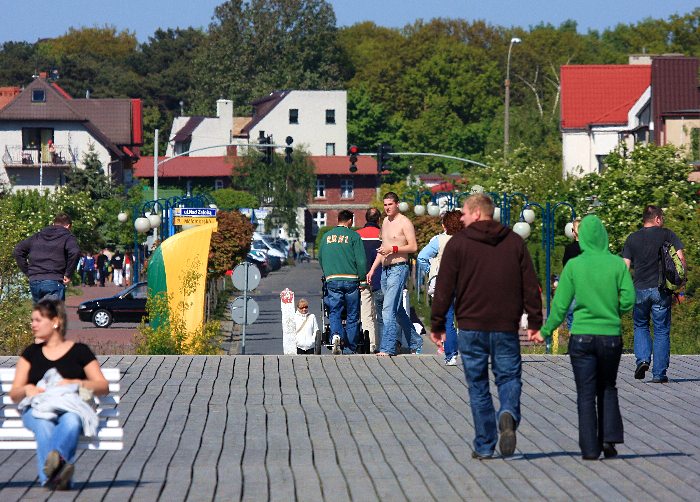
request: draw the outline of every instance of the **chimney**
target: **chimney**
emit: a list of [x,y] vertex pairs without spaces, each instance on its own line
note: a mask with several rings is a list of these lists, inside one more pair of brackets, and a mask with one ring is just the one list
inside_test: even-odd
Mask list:
[[220,129],[219,129],[222,139],[227,143],[231,142],[233,135],[233,100],[220,99],[216,101],[217,107],[217,118],[219,119]]

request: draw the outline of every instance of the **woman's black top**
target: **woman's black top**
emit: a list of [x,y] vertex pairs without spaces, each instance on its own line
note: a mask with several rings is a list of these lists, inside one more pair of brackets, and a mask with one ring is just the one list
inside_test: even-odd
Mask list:
[[84,367],[96,358],[94,354],[88,346],[82,343],[76,342],[67,353],[60,358],[54,361],[47,359],[44,355],[42,350],[45,344],[32,344],[25,349],[22,355],[30,364],[28,383],[36,385],[50,368],[55,368],[64,379],[86,379]]

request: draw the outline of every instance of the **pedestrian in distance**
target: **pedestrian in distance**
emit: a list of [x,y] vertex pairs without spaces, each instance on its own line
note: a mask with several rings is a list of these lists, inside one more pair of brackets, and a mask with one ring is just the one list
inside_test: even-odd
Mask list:
[[65,288],[70,283],[72,276],[76,269],[80,254],[80,250],[75,236],[71,232],[72,222],[71,217],[64,213],[59,213],[54,217],[53,224],[20,242],[15,246],[13,254],[20,269],[28,278],[32,297],[34,303],[49,295],[60,300],[65,300]]
[[[329,308],[329,319],[332,336],[333,353],[338,355],[341,351],[346,354],[352,354],[356,353],[359,336],[359,282],[366,272],[366,260],[364,250],[360,236],[350,228],[353,220],[353,212],[346,210],[341,210],[338,214],[338,226],[326,233],[321,240],[319,251],[319,262],[326,280],[327,296],[324,300]],[[346,324],[342,324],[342,315],[344,309],[346,314]]]
[[97,255],[96,260],[97,277],[98,277],[100,283],[100,287],[105,287],[105,282],[108,276],[108,269],[109,259],[106,253],[106,250],[101,250],[99,254]]
[[366,282],[370,282],[375,271],[381,266],[381,287],[383,294],[383,302],[382,313],[383,329],[378,356],[386,357],[396,355],[401,328],[406,335],[411,353],[418,354],[422,352],[423,338],[418,334],[403,305],[403,291],[409,275],[409,254],[417,252],[417,245],[414,226],[408,218],[400,213],[398,208],[399,198],[395,192],[387,192],[383,198],[383,205],[386,216],[383,221],[381,231],[382,244],[377,250],[377,256],[369,271],[366,275]]
[[[15,376],[9,395],[13,402],[21,404],[23,425],[34,433],[37,444],[36,456],[39,482],[50,489],[64,490],[69,488],[74,470],[75,454],[79,439],[84,430],[83,423],[96,427],[99,419],[88,405],[84,411],[74,402],[83,403],[78,396],[80,387],[97,395],[106,395],[109,390],[108,384],[93,353],[86,344],[65,340],[66,324],[66,314],[63,302],[53,299],[44,299],[36,303],[32,312],[31,326],[36,342],[27,347],[17,361]],[[54,418],[42,418],[35,416],[32,405],[37,405],[36,400],[50,399],[54,400]],[[61,377],[54,389],[41,386],[47,374],[56,370]],[[72,411],[62,411],[61,400],[69,400]]]
[[[360,305],[362,328],[368,332],[370,346],[369,353],[375,353],[379,345],[383,326],[383,321],[381,315],[381,307],[383,303],[383,297],[381,287],[381,265],[374,270],[370,280],[364,275],[361,281],[360,286],[361,307]],[[362,240],[367,263],[367,273],[376,259],[378,249],[381,245],[381,233],[379,223],[382,213],[376,208],[368,208],[365,215],[366,223],[363,228],[356,230]]]
[[[682,242],[673,231],[664,228],[664,216],[661,207],[649,205],[644,208],[642,218],[644,227],[628,236],[623,248],[622,256],[627,266],[633,270],[633,278],[636,296],[633,312],[634,334],[634,350],[636,359],[635,378],[642,380],[653,361],[652,376],[652,383],[668,383],[667,371],[670,363],[670,340],[672,293],[665,288],[661,280],[660,248],[665,241],[669,241],[678,251],[678,255],[684,267],[686,266]],[[653,343],[649,325],[651,321],[654,328]]]
[[297,309],[294,316],[296,332],[296,338],[297,354],[314,354],[316,338],[316,334],[319,329],[316,316],[309,312],[309,304],[307,299],[301,298],[297,303]]
[[110,264],[113,270],[113,282],[115,286],[122,286],[124,282],[123,272],[124,262],[124,255],[117,249],[110,260]]
[[[516,447],[516,430],[521,419],[520,408],[522,366],[518,328],[523,310],[528,314],[529,334],[534,335],[542,325],[542,302],[534,266],[523,239],[510,229],[493,220],[494,204],[486,194],[474,194],[467,198],[463,206],[462,222],[466,228],[453,235],[445,247],[437,279],[431,314],[431,338],[436,343],[445,341],[446,314],[454,301],[458,330],[458,346],[467,383],[475,431],[472,457],[480,460],[493,458],[497,441],[502,456],[512,456]],[[489,359],[498,391],[500,407],[496,413],[490,392],[488,375]]]
[[623,344],[621,334],[621,315],[633,308],[635,300],[634,285],[624,261],[618,256],[611,254],[608,248],[608,234],[600,219],[593,214],[582,219],[579,229],[579,238],[582,254],[570,260],[564,268],[551,307],[551,312],[541,331],[530,336],[531,341],[543,342],[564,319],[572,301],[576,297],[576,304],[568,347],[576,385],[579,428],[579,442],[583,460],[597,460],[602,451],[606,459],[617,455],[616,445],[624,442],[623,423],[620,411],[616,381]]
[[[441,221],[443,233],[434,236],[418,255],[417,260],[421,273],[428,274],[428,294],[434,297],[434,288],[437,278],[443,253],[446,245],[452,236],[464,228],[461,220],[462,212],[454,209],[443,214]],[[445,331],[446,335],[444,345],[440,343],[443,350],[445,364],[451,366],[457,365],[458,359],[457,336],[454,320],[454,303],[452,303],[446,314]]]

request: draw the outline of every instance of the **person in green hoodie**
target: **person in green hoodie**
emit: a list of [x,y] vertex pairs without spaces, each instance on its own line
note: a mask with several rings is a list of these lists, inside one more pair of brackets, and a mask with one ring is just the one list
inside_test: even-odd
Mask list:
[[608,234],[601,220],[596,215],[589,215],[582,220],[579,229],[579,240],[582,254],[568,261],[562,272],[552,304],[550,315],[541,330],[529,336],[532,341],[543,342],[562,322],[573,299],[576,299],[573,322],[570,330],[569,350],[577,391],[577,401],[579,424],[579,443],[584,460],[597,460],[602,450],[606,459],[618,455],[614,444],[623,443],[623,424],[619,406],[616,381],[622,350],[621,325],[620,315],[633,309],[636,295],[631,276],[623,259],[610,253],[608,247]]

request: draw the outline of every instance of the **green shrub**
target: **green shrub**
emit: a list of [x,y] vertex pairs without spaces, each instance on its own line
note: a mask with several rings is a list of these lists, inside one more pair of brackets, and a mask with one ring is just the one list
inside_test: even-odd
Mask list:
[[0,301],[0,325],[2,328],[0,331],[0,355],[9,355],[13,356],[21,354],[22,350],[32,343],[34,339],[31,329],[31,301],[27,299],[22,299],[17,292],[3,295]]

